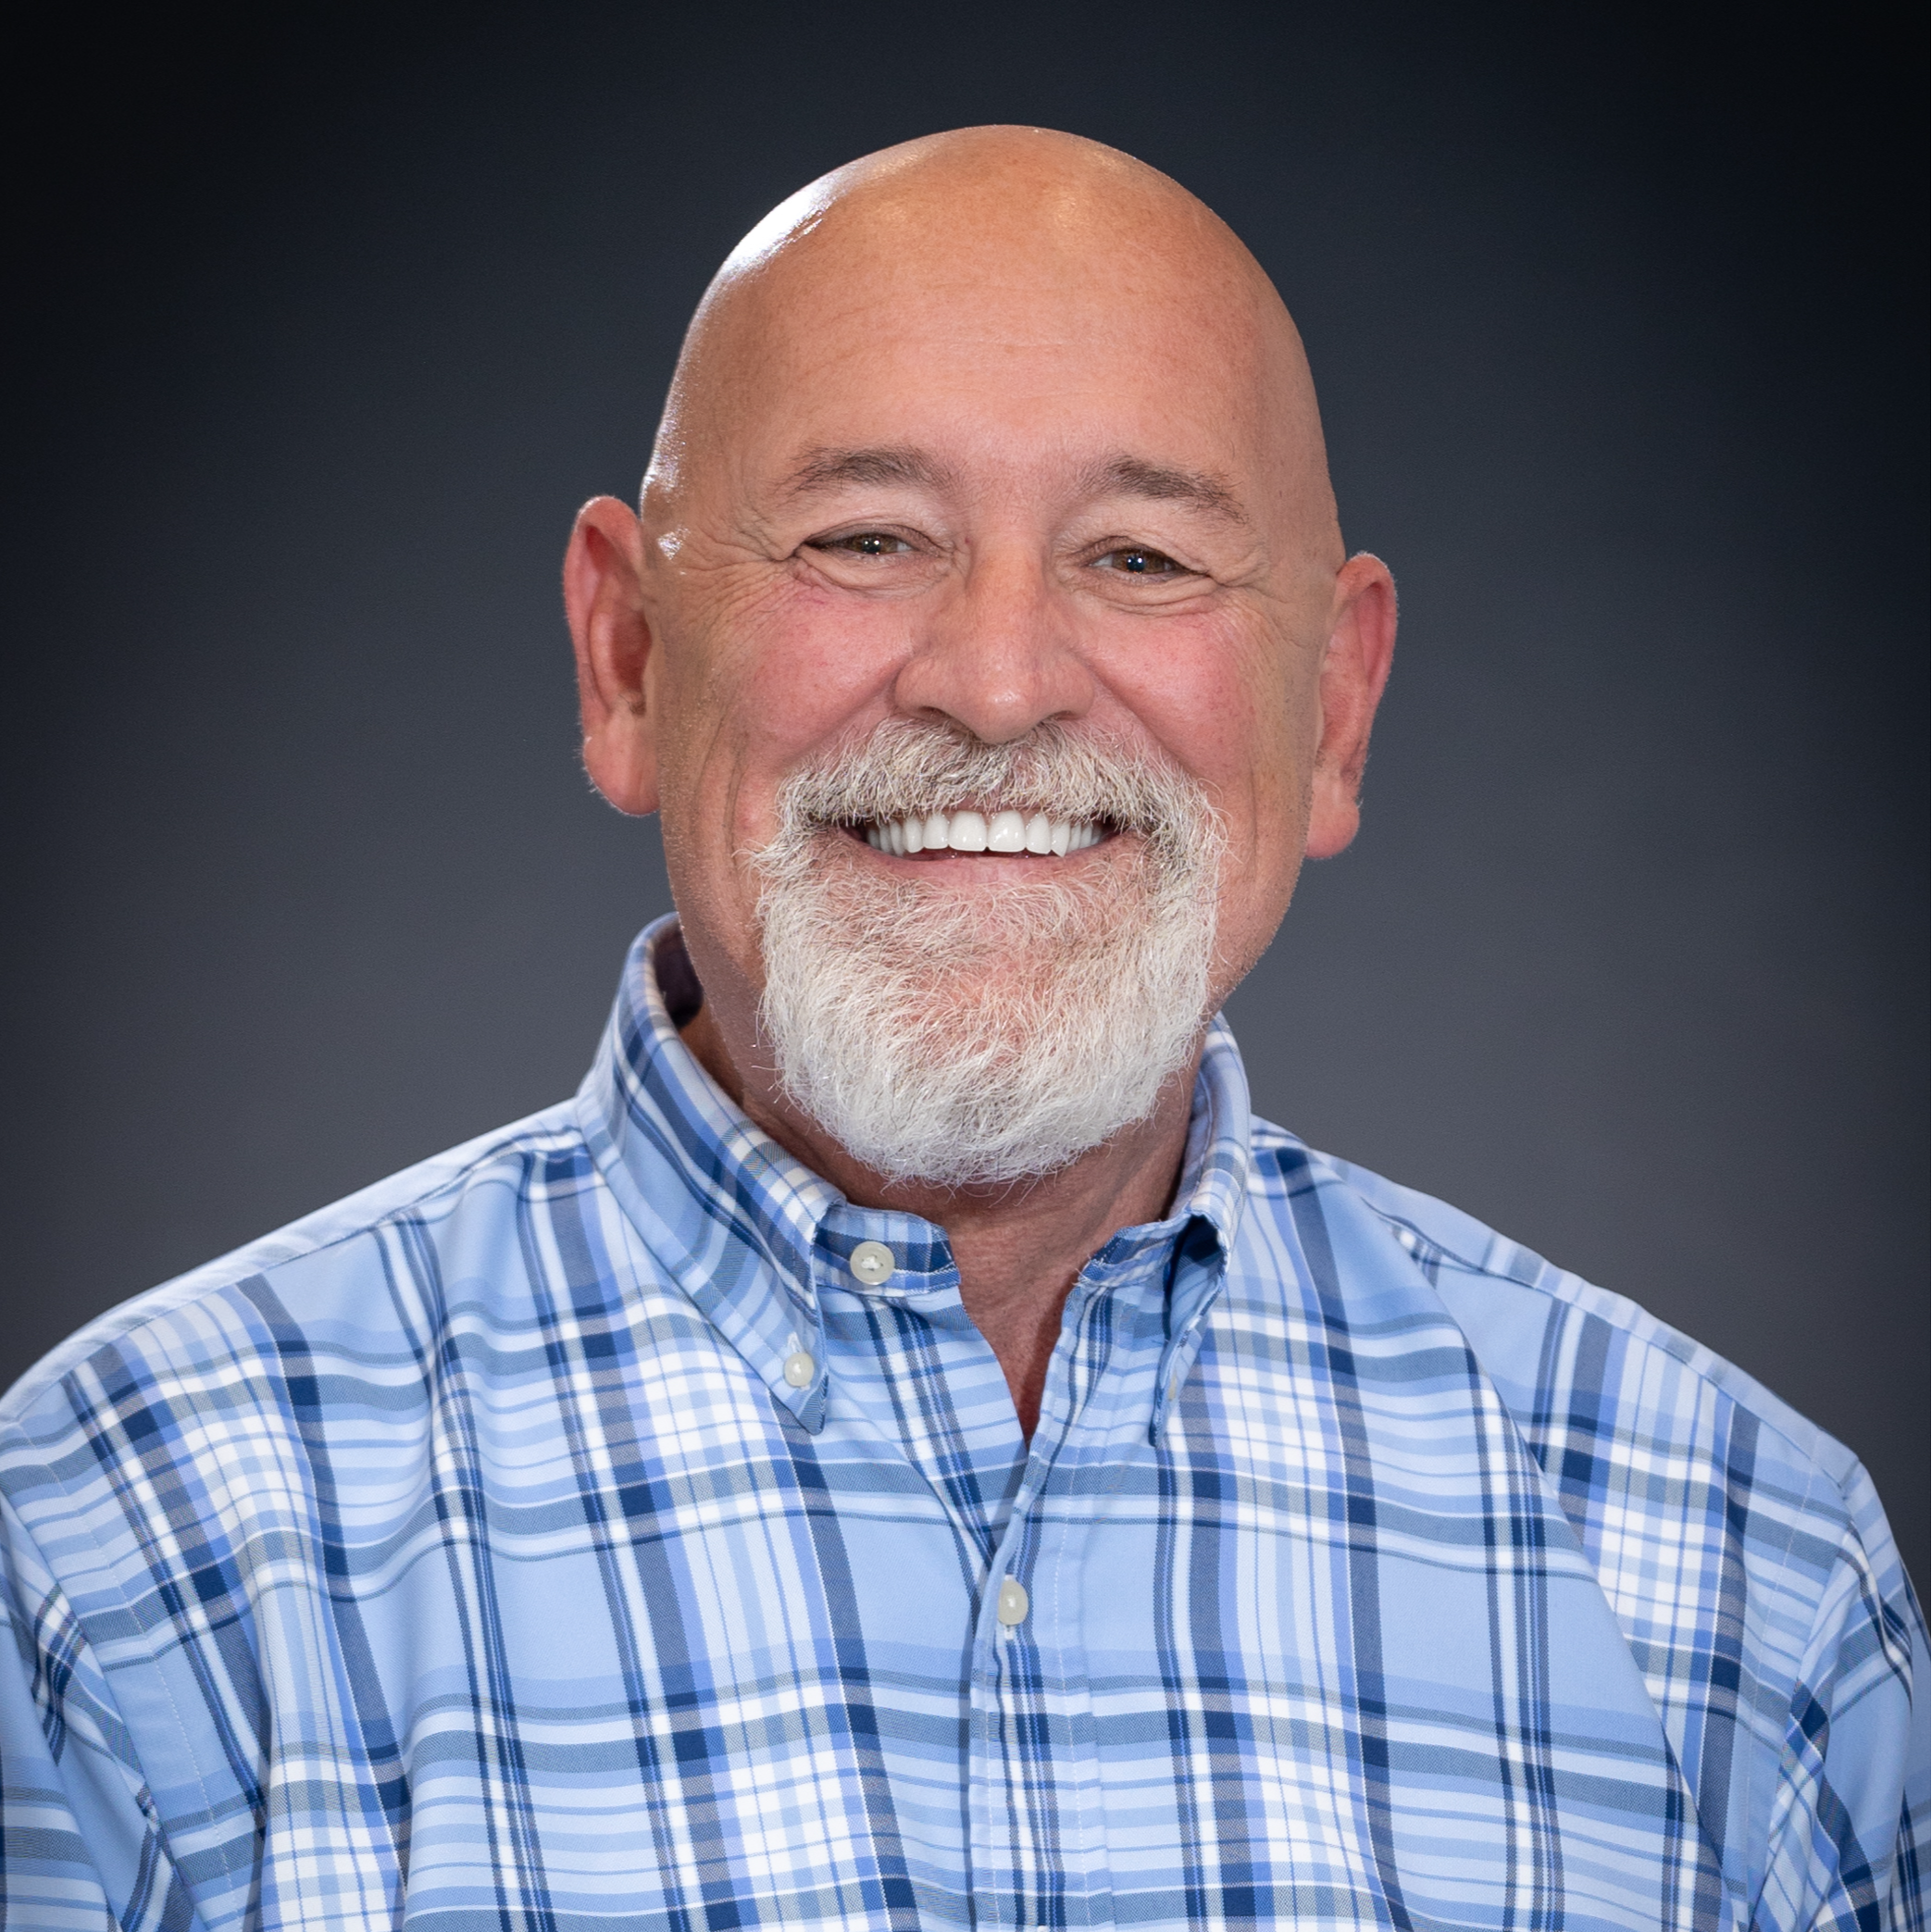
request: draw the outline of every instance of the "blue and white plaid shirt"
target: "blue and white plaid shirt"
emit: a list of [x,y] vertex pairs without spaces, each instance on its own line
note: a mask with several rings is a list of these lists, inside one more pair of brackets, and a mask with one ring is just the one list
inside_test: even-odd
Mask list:
[[[415,1170],[125,1306],[59,1351],[0,1404],[6,1646],[0,1647],[0,1918],[7,1926],[493,1928],[862,1926],[1923,1927],[1926,1812],[1924,1625],[1868,1481],[1850,1454],[1708,1352],[1439,1204],[1321,1156],[1252,1116],[1232,1038],[1211,1035],[1174,1215],[1109,1240],[1073,1288],[1029,1447],[935,1225],[854,1206],[747,1123],[682,1048],[670,1016],[688,969],[663,925],[640,941],[597,1065],[575,1101]],[[861,1242],[889,1250],[890,1278],[861,1283],[849,1264]]]

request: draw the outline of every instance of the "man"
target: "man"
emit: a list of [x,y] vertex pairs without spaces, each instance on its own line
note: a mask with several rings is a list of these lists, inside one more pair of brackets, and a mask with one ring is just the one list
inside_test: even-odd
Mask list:
[[0,1671],[5,1899],[19,1924],[127,1926],[1418,1926],[1710,1927],[1922,1925],[1926,1806],[1924,1627],[1869,1483],[1849,1454],[1707,1352],[1435,1203],[1322,1157],[1251,1116],[1235,1044],[1214,1016],[1282,918],[1302,858],[1345,847],[1396,618],[1388,570],[1342,550],[1300,343],[1265,276],[1211,213],[1139,163],[1065,135],[983,129],[910,144],[839,171],[783,205],[733,253],[692,322],[637,515],[607,499],[580,512],[565,567],[591,776],[620,810],[660,813],[678,913],[637,942],[598,1062],[575,1101],[412,1171],[106,1316],[28,1377],[0,1410],[12,1667]]

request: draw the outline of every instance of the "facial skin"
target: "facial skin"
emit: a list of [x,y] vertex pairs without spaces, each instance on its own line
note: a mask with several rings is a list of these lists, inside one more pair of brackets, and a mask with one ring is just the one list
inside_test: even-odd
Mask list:
[[[1368,730],[1392,652],[1395,595],[1381,563],[1342,552],[1308,373],[1291,322],[1258,266],[1218,219],[1165,178],[1106,148],[1038,130],[985,129],[930,138],[842,168],[782,206],[741,245],[708,293],[688,337],[638,517],[608,497],[580,512],[565,567],[591,777],[619,810],[659,813],[682,932],[706,999],[686,1040],[754,1119],[858,1202],[915,1209],[948,1228],[968,1307],[1000,1356],[1028,1429],[1067,1287],[1113,1230],[1165,1212],[1185,1140],[1192,1069],[1171,1083],[1153,1117],[1051,1177],[993,1198],[879,1182],[786,1102],[758,1036],[757,877],[744,855],[770,841],[779,784],[895,716],[937,718],[991,743],[1018,740],[1045,721],[1166,759],[1204,787],[1225,826],[1210,1012],[1260,956],[1286,909],[1303,856],[1339,853],[1353,835]],[[1019,866],[1108,867],[1123,863],[1122,838],[1063,856],[894,856],[841,835],[825,861],[880,878],[916,865],[950,892],[996,895]]]

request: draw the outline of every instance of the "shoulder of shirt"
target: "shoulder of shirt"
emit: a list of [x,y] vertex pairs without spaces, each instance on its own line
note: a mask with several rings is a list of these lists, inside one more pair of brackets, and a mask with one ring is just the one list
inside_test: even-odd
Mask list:
[[506,1183],[533,1153],[559,1152],[584,1143],[573,1103],[567,1101],[422,1161],[107,1310],[44,1356],[0,1397],[0,1430],[19,1423],[67,1375],[106,1347],[125,1343],[141,1330],[257,1276],[267,1276],[370,1233],[390,1222],[411,1217],[436,1218],[455,1209],[465,1196],[479,1187]]
[[[1412,1258],[1434,1273],[1448,1269],[1557,1302],[1620,1331],[1637,1344],[1667,1356],[1782,1439],[1798,1458],[1830,1482],[1855,1514],[1861,1490],[1869,1490],[1869,1477],[1853,1453],[1734,1364],[1653,1316],[1636,1303],[1565,1271],[1445,1202],[1390,1181],[1366,1168],[1309,1148],[1294,1135],[1257,1117],[1253,1123],[1254,1180],[1265,1191],[1284,1191],[1296,1186],[1343,1189],[1383,1223]],[[1480,1337],[1470,1337],[1481,1359]]]

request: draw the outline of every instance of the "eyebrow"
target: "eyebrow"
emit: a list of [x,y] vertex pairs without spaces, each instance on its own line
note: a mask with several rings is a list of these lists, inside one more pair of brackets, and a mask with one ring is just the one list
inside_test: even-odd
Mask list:
[[871,486],[895,484],[938,489],[951,480],[951,470],[925,454],[911,447],[888,445],[853,448],[821,448],[811,451],[791,471],[781,487],[788,499],[843,485]]
[[1094,467],[1083,480],[1088,494],[1124,494],[1150,500],[1181,502],[1228,523],[1247,527],[1251,520],[1231,486],[1224,480],[1211,474],[1155,464],[1124,454]]

